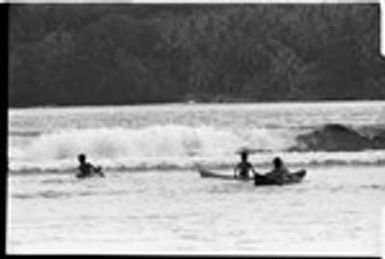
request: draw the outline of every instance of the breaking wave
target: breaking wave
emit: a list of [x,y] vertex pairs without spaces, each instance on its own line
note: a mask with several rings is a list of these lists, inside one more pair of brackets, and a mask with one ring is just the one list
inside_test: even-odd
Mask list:
[[97,159],[107,158],[112,159],[126,158],[177,157],[212,156],[218,156],[234,154],[234,151],[242,147],[247,147],[262,150],[283,150],[293,145],[294,138],[284,131],[261,129],[237,130],[219,129],[211,127],[194,127],[175,125],[167,125],[165,126],[155,126],[139,129],[113,128],[70,130],[43,135],[35,139],[30,145],[17,148],[11,147],[9,156],[31,161],[57,160],[72,159],[80,153],[86,153],[91,157]]
[[238,159],[234,154],[241,148],[247,148],[255,152],[250,161],[257,165],[268,166],[273,156],[280,155],[290,165],[304,166],[309,165],[385,165],[385,158],[384,131],[378,128],[374,129],[356,130],[343,125],[325,125],[311,129],[250,128],[246,129],[230,128],[218,128],[207,126],[198,127],[178,125],[157,125],[144,128],[129,129],[125,128],[74,129],[42,134],[38,134],[23,144],[10,144],[8,152],[9,162],[9,171],[14,172],[73,172],[77,163],[76,158],[79,153],[86,153],[90,161],[100,165],[109,170],[121,171],[138,170],[152,170],[189,169],[194,168],[199,164],[214,168],[225,168],[233,165]]

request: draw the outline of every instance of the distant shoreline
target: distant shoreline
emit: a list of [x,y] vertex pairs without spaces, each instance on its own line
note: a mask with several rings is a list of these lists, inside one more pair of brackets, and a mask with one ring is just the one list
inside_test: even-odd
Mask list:
[[366,99],[385,99],[385,58],[379,53],[380,5],[363,4],[359,5],[201,5],[184,6],[163,5],[13,5],[10,9],[8,68],[8,103],[9,107],[131,105],[179,102],[198,103],[303,102]]

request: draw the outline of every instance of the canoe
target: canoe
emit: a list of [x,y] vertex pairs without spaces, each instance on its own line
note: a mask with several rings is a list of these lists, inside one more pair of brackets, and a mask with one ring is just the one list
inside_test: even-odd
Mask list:
[[306,170],[299,170],[299,171],[292,173],[290,173],[284,180],[280,179],[272,178],[268,176],[264,175],[255,175],[254,178],[254,184],[257,185],[283,185],[297,183],[301,182],[304,178],[306,174]]
[[199,169],[200,176],[203,178],[217,178],[227,180],[243,180],[243,181],[248,180],[250,181],[254,179],[252,177],[248,178],[236,178],[232,175],[228,175],[220,174],[203,169]]
[[289,174],[287,178],[282,181],[277,180],[279,179],[275,179],[265,175],[261,175],[257,174],[253,177],[247,178],[236,178],[232,175],[228,175],[220,174],[210,171],[203,169],[199,169],[200,176],[203,178],[215,178],[219,179],[228,180],[254,181],[255,186],[256,185],[282,185],[287,184],[298,183],[302,181],[306,174],[306,170],[302,170],[292,173]]

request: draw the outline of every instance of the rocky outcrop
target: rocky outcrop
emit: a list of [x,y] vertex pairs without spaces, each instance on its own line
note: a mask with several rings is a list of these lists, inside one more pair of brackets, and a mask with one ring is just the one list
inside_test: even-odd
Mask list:
[[353,129],[343,125],[337,124],[328,124],[319,129],[307,134],[298,135],[297,140],[298,145],[291,150],[303,150],[326,151],[356,151],[368,149],[385,149],[385,131],[373,138],[370,138],[359,133]]

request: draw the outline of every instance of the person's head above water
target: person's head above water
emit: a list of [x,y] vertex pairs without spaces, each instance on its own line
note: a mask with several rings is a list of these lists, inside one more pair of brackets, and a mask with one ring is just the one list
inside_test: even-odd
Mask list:
[[275,157],[273,160],[274,167],[277,168],[281,168],[283,164],[283,162],[281,158],[279,157]]
[[248,157],[248,152],[246,151],[241,151],[243,152],[240,152],[242,162],[243,161],[247,161]]
[[86,160],[86,155],[84,154],[79,154],[78,157],[78,159],[80,163],[84,163]]

